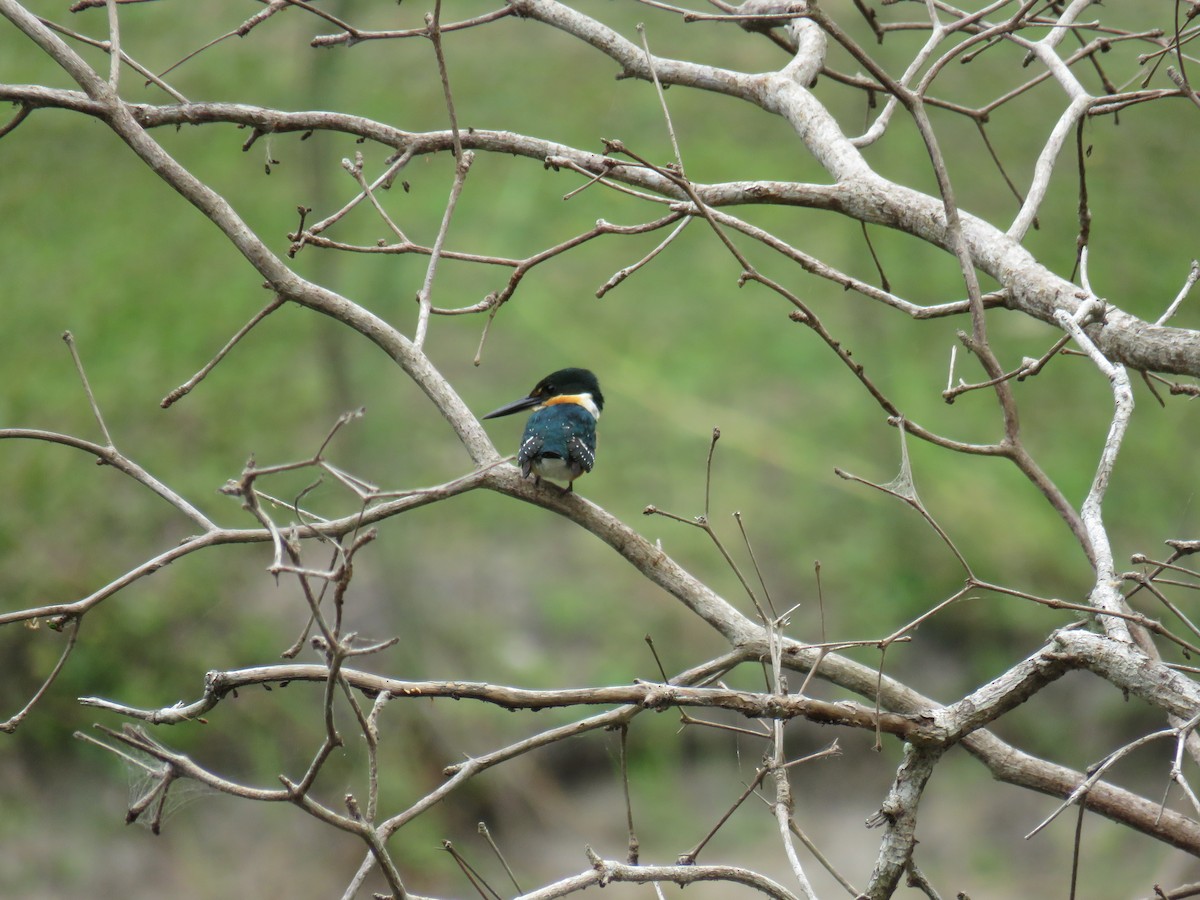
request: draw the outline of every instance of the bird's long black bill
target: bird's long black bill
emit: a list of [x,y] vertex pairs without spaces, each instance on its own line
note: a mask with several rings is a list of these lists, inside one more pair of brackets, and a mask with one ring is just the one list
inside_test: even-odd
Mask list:
[[506,404],[491,412],[481,417],[487,419],[505,416],[533,407],[540,403],[542,398],[536,397],[526,397],[519,400]]

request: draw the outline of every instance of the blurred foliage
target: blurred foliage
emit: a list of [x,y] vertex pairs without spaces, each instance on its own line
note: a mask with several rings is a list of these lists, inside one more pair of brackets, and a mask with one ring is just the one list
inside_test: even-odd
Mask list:
[[[698,221],[666,252],[600,301],[594,290],[665,236],[605,237],[533,270],[494,321],[476,368],[480,317],[435,319],[427,351],[475,410],[493,409],[562,364],[597,370],[606,396],[598,466],[578,490],[638,528],[725,596],[747,608],[735,578],[700,531],[640,513],[648,503],[687,517],[702,514],[710,431],[721,428],[712,471],[712,521],[741,566],[752,571],[731,512],[740,511],[776,609],[797,605],[790,633],[807,640],[880,638],[955,592],[964,575],[939,538],[898,501],[833,476],[834,465],[882,483],[899,470],[899,437],[858,384],[776,298],[755,285],[737,288],[738,265]],[[218,488],[251,457],[273,464],[311,455],[341,412],[364,405],[368,414],[336,436],[330,459],[371,482],[399,490],[461,475],[470,462],[420,393],[374,347],[311,313],[286,306],[259,325],[193,393],[165,412],[158,405],[269,299],[257,276],[208,223],[148,171],[99,123],[61,112],[37,112],[0,142],[0,218],[4,233],[0,314],[0,423],[99,436],[60,333],[71,329],[116,445],[226,526],[253,524]],[[365,665],[395,677],[476,679],[532,686],[583,685],[659,677],[642,635],[650,634],[669,674],[721,651],[720,640],[591,537],[541,510],[474,494],[390,520],[358,561],[349,614],[364,637],[402,639]],[[205,670],[274,662],[308,617],[298,591],[267,576],[270,548],[250,545],[194,555],[119,593],[83,621],[80,646],[40,709],[5,746],[37,769],[78,748],[65,737],[97,718],[74,700],[92,694],[152,707],[198,696]],[[83,597],[188,534],[188,525],[152,495],[72,450],[8,441],[1,446],[0,571],[5,610]],[[445,35],[457,118],[466,127],[506,129],[596,150],[611,137],[665,164],[671,147],[653,88],[621,79],[605,57],[552,30],[516,20]],[[1195,205],[1177,162],[1198,128],[1194,110],[1156,104],[1087,124],[1093,286],[1116,305],[1153,321],[1177,293],[1196,247],[1180,235]],[[322,23],[292,9],[246,35],[216,44],[168,76],[189,99],[351,111],[413,130],[445,128],[446,113],[431,46],[420,39],[317,51],[307,45]],[[1067,529],[1016,470],[996,460],[960,457],[909,441],[919,495],[982,577],[1041,595],[1081,600],[1091,573]],[[997,408],[985,391],[943,403],[950,349],[966,320],[915,321],[815,279],[741,241],[754,263],[802,295],[908,417],[956,438],[985,441],[999,436]],[[279,254],[303,204],[326,216],[357,190],[338,162],[362,152],[369,173],[378,171],[389,151],[330,134],[266,136],[242,153],[246,131],[211,125],[155,132],[157,141],[225,196]],[[635,224],[653,214],[637,202],[595,186],[563,201],[581,179],[525,160],[479,155],[449,233],[449,248],[521,258],[605,220]],[[1157,402],[1139,387],[1139,405],[1105,508],[1118,560],[1194,531],[1194,473],[1180,462],[1200,436],[1188,401]],[[1008,597],[975,596],[949,608],[888,654],[887,669],[947,700],[1003,669],[1069,618]],[[827,180],[782,121],[724,98],[671,88],[665,95],[692,180]],[[171,729],[162,739],[257,784],[303,767],[316,741],[318,691],[299,685],[219,707],[213,725]],[[1064,357],[1016,388],[1030,450],[1074,502],[1084,498],[1109,421],[1109,387],[1086,360]],[[441,702],[426,711],[394,704],[386,804],[404,805],[440,781],[439,766],[526,735],[527,719]],[[337,256],[309,247],[296,267],[411,333],[425,257]],[[631,37],[643,19],[654,52],[756,71],[786,62],[768,41],[716,26],[686,25],[637,4],[588,5]],[[258,9],[227,0],[188,7],[154,4],[122,6],[123,46],[157,72]],[[824,261],[869,281],[879,281],[858,223],[817,211],[768,208],[736,211]],[[961,207],[1005,227],[1018,208],[971,122],[934,113]],[[1049,82],[994,112],[987,131],[1011,178],[1024,185],[1063,100]],[[963,292],[953,259],[904,236],[869,230],[893,290],[922,304],[957,299]],[[432,244],[450,185],[451,158],[417,158],[383,200],[413,239]],[[1065,158],[1027,247],[1056,272],[1071,274],[1077,233],[1077,173]],[[12,628],[0,631],[3,714],[18,709],[56,660],[62,637]],[[938,95],[973,104],[995,96],[1020,70],[1018,49],[1002,44],[941,81]],[[866,157],[887,177],[932,191],[932,171],[912,127],[900,115]],[[438,306],[467,306],[503,285],[509,270],[442,261],[433,295]],[[1000,309],[988,315],[995,347],[1007,365],[1044,352],[1058,336],[1051,328]],[[675,791],[660,779],[690,744],[638,720],[634,772],[644,790]],[[0,81],[70,84],[8,25],[0,26]],[[426,8],[350,1],[324,5],[363,27],[419,27]],[[872,116],[860,95],[824,79],[816,90],[851,132]],[[1090,693],[1099,755],[1130,725],[1107,692]],[[520,801],[512,776],[495,774],[471,789],[479,808]],[[1023,739],[1061,751],[1059,713],[1025,716]],[[329,232],[337,240],[371,242],[388,232],[363,210]],[[328,481],[304,500],[322,511],[352,511],[355,498]],[[923,36],[897,33],[875,51],[899,72]],[[71,17],[70,27],[104,38],[102,10]],[[517,419],[489,425],[498,447],[516,448]],[[127,99],[167,102],[126,70]],[[1104,64],[1130,78],[1133,48],[1116,47]],[[268,486],[287,500],[306,487],[307,475]],[[406,846],[433,847],[438,826],[426,822]],[[588,754],[574,745],[558,774],[576,771]],[[728,743],[701,738],[698,752],[728,753]],[[537,726],[574,719],[575,713],[539,713]],[[62,5],[36,2],[32,8],[61,21]],[[979,377],[962,351],[957,374]],[[820,560],[823,601],[818,604],[813,561]],[[1198,325],[1193,303],[1177,324]],[[831,66],[853,68],[832,48]]]

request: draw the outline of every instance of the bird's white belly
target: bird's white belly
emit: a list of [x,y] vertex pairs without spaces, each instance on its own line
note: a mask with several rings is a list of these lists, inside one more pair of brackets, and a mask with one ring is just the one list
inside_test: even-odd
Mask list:
[[535,461],[532,466],[533,471],[541,477],[562,481],[570,481],[576,476],[568,462],[560,458],[546,457]]

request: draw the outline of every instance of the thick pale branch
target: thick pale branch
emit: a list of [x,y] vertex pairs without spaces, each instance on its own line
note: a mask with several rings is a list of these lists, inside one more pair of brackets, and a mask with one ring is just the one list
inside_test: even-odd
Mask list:
[[1064,655],[1097,674],[1121,691],[1139,697],[1148,703],[1183,720],[1191,719],[1200,709],[1200,685],[1191,679],[1162,665],[1149,665],[1144,655],[1132,645],[1108,640],[1103,636],[1080,630],[1069,630],[1055,634],[1054,642]]
[[[819,677],[877,702],[884,708],[903,713],[936,715],[940,703],[873,669],[840,656],[789,642],[784,646],[784,665],[805,671],[815,668]],[[1075,770],[1037,758],[1012,746],[985,729],[977,729],[962,739],[962,746],[988,768],[998,780],[1062,798],[1075,789],[1085,776]],[[1200,823],[1163,808],[1160,802],[1147,800],[1116,786],[1100,784],[1082,801],[1086,808],[1194,854],[1200,855]],[[1069,651],[1079,648],[1083,653],[1074,665],[1102,665],[1103,648],[1114,643],[1101,636],[1077,631],[1061,631],[1055,640],[1064,641]],[[1144,657],[1127,647],[1128,663],[1125,673],[1140,671],[1144,685],[1165,673],[1175,679],[1165,667],[1146,668]],[[1169,691],[1156,705],[1163,709],[1174,710],[1182,697],[1190,697],[1192,687],[1182,694],[1174,694]],[[759,643],[745,645],[744,649],[763,659],[770,651],[765,637]],[[1077,644],[1082,636],[1096,640],[1092,648]],[[1044,657],[1049,660],[1053,652],[1052,646]]]
[[[942,743],[952,740],[938,727],[905,715],[881,713],[851,702],[830,702],[802,697],[707,687],[700,688],[670,684],[643,683],[607,687],[539,690],[475,682],[443,681],[405,681],[343,667],[338,674],[347,685],[371,695],[387,692],[395,698],[446,698],[456,700],[476,700],[511,710],[534,710],[574,706],[623,704],[659,711],[670,708],[701,707],[730,710],[749,718],[780,719],[803,718],[820,724],[841,725],[893,734],[905,740]],[[178,724],[208,713],[230,692],[252,685],[303,682],[325,683],[329,677],[328,666],[311,664],[286,664],[210,673],[205,678],[205,696],[196,702],[159,709],[138,709],[96,697],[79,698],[82,704],[115,712],[153,724]]]
[[795,895],[767,877],[742,867],[713,865],[631,865],[611,860],[603,860],[593,855],[593,868],[588,872],[552,883],[538,890],[521,895],[515,900],[549,900],[580,892],[590,886],[621,882],[639,884],[674,883],[681,887],[700,882],[728,882],[745,886],[777,900],[799,900]]
[[[692,185],[697,196],[706,206],[779,205],[830,210],[870,224],[897,229],[948,250],[942,205],[939,200],[860,169],[858,178],[827,186],[791,182],[763,181]],[[267,133],[331,130],[372,140],[417,155],[448,151],[454,146],[451,131],[412,133],[356,116],[326,112],[287,112],[236,104],[200,103],[161,107],[131,104],[128,108],[138,123],[147,128],[184,124],[229,123],[253,127]],[[962,234],[975,266],[1006,287],[1006,306],[1053,325],[1056,308],[1073,313],[1083,297],[1078,286],[1045,268],[1016,241],[990,223],[960,211]],[[1200,377],[1200,332],[1152,324],[1109,305],[1104,323],[1088,325],[1087,331],[1106,357],[1135,369]],[[680,201],[688,201],[686,193],[670,180],[645,167],[614,165],[610,157],[515,133],[475,129],[460,135],[465,149],[521,156],[542,162],[551,156],[572,160],[581,170]],[[0,99],[40,106],[64,108],[103,118],[104,106],[81,93],[0,84]],[[304,304],[340,318],[348,301],[309,285],[318,294]],[[367,320],[370,330],[378,333],[381,324]],[[381,345],[394,356],[400,351]]]
[[893,895],[903,874],[911,863],[913,849],[916,843],[917,814],[923,792],[944,749],[932,747],[917,747],[910,744],[905,747],[904,757],[891,788],[881,808],[868,822],[869,826],[885,825],[885,832],[865,896],[874,900],[885,900]]
[[[1093,315],[1102,319],[1104,306],[1100,301],[1094,299],[1080,308],[1076,317],[1060,311],[1055,315],[1059,323],[1080,345],[1110,382],[1114,397],[1114,411],[1108,435],[1101,453],[1092,485],[1081,509],[1081,517],[1094,553],[1097,579],[1089,600],[1099,609],[1107,611],[1128,612],[1128,607],[1120,592],[1120,582],[1115,570],[1112,548],[1103,521],[1102,508],[1103,502],[1134,406],[1134,400],[1128,375],[1123,366],[1113,364],[1101,354],[1081,328],[1081,321]],[[1129,642],[1133,639],[1127,622],[1119,617],[1104,617],[1103,626],[1108,634],[1118,641]]]

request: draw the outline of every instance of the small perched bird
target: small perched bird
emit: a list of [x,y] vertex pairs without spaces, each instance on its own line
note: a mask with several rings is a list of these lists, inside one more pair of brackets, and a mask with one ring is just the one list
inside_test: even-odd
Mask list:
[[564,368],[553,373],[540,380],[526,397],[503,406],[485,415],[484,419],[505,416],[526,409],[533,410],[528,420],[517,456],[523,476],[528,477],[532,473],[536,476],[567,482],[567,491],[573,490],[573,481],[593,468],[596,444],[596,424],[604,403],[597,378],[590,370],[579,368]]

